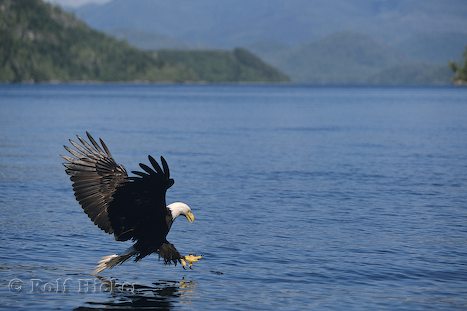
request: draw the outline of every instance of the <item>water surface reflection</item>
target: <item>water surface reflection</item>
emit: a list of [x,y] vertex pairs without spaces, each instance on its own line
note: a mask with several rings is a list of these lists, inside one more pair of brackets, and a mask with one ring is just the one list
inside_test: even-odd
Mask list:
[[170,310],[174,303],[190,303],[190,299],[196,287],[195,281],[187,281],[183,279],[179,281],[161,280],[149,286],[135,283],[131,284],[126,282],[113,279],[108,279],[101,276],[97,276],[102,285],[102,289],[110,294],[106,301],[87,301],[86,305],[75,308],[74,310],[88,310],[111,309],[132,309],[137,310],[141,309]]

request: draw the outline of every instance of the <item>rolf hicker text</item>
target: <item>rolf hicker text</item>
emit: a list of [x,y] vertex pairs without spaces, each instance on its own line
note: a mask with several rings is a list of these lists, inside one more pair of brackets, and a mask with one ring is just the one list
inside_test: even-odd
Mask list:
[[27,280],[18,278],[14,278],[9,281],[8,288],[10,292],[21,293],[65,293],[72,292],[83,293],[116,292],[114,291],[130,292],[134,293],[135,289],[134,283],[118,282],[112,279],[108,280],[99,278],[80,278],[76,279],[70,278],[58,278],[54,280],[50,280],[46,281],[42,279],[36,279],[32,278]]

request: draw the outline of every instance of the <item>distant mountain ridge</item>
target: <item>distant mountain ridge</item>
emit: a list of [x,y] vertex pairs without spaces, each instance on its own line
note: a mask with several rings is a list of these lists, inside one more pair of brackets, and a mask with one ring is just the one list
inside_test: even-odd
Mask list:
[[[82,6],[73,12],[98,29],[125,39],[132,44],[146,49],[165,48],[196,49],[246,47],[289,75],[294,81],[317,83],[375,83],[374,77],[389,71],[394,73],[391,83],[408,82],[412,73],[400,69],[403,64],[415,70],[421,70],[419,83],[449,83],[450,78],[446,63],[450,60],[457,60],[467,42],[467,1],[461,0],[440,1],[436,0],[359,0],[353,1],[331,0],[196,0],[114,0],[102,5]],[[355,50],[371,55],[380,51],[381,63],[373,66],[362,64],[358,58],[351,58]],[[347,34],[346,47],[335,39],[336,34]],[[347,74],[335,79],[344,68],[335,65],[339,62],[349,69]],[[331,42],[335,45],[331,54],[319,54],[320,50],[332,49]],[[332,55],[345,55],[343,60],[330,60]],[[357,34],[363,36],[357,41],[347,40]],[[400,62],[392,63],[386,60],[398,58]],[[315,71],[320,67],[325,68],[330,72]]]
[[[56,7],[38,0],[1,0],[0,5],[0,82],[84,81],[138,81],[161,82],[279,82],[288,80],[287,76],[265,63],[255,55],[244,49],[235,49],[231,51],[215,51],[215,57],[211,57],[210,51],[187,52],[183,55],[166,51],[156,54],[152,52],[139,50],[123,42],[90,28],[80,20]],[[216,68],[211,62],[215,62]]]
[[452,75],[446,63],[440,64],[413,60],[403,53],[396,49],[378,42],[369,36],[358,33],[343,32],[327,36],[320,40],[294,48],[290,48],[274,53],[257,51],[258,55],[263,55],[265,60],[286,72],[296,81],[304,81],[318,85],[327,84],[382,84],[387,85],[410,84],[445,84],[449,83]]
[[320,84],[330,81],[337,84],[344,83],[351,80],[355,83],[369,83],[368,77],[378,73],[382,68],[386,68],[397,64],[401,62],[402,56],[389,48],[378,43],[368,36],[356,33],[336,33],[310,44],[304,45],[290,51],[288,55],[282,59],[278,60],[283,68],[288,72],[294,72],[297,79],[303,81],[309,81]]
[[74,12],[95,28],[111,32],[115,29],[130,29],[149,32],[156,31],[160,34],[186,43],[191,46],[229,48],[263,41],[274,42],[290,45],[299,45],[316,40],[337,32],[358,32],[379,38],[391,44],[420,33],[432,34],[458,32],[467,33],[467,2],[463,0],[440,1],[436,0],[357,0],[353,1],[331,0],[213,0],[113,0],[103,5],[90,5],[77,8]]

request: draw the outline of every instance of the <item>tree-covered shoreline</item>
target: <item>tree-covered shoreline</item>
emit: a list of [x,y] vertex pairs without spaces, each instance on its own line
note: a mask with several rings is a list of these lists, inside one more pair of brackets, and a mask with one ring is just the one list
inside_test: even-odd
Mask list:
[[116,39],[90,28],[71,14],[63,12],[59,7],[36,0],[2,0],[0,4],[0,82],[14,83],[61,82],[223,82],[281,82],[288,81],[288,77],[276,70],[248,51],[241,49],[230,51],[164,51],[156,52],[139,50],[120,40]]

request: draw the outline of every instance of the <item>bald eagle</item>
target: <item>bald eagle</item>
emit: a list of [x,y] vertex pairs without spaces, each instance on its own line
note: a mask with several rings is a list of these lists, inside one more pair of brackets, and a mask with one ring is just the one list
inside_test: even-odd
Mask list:
[[155,252],[164,259],[165,264],[180,264],[185,268],[188,264],[190,268],[201,256],[192,255],[182,256],[173,245],[166,238],[175,219],[182,214],[189,222],[193,222],[195,218],[188,204],[177,202],[166,206],[166,191],[174,184],[174,180],[170,178],[170,172],[166,160],[161,156],[162,168],[152,156],[147,156],[153,168],[141,162],[139,165],[143,171],[131,171],[135,176],[129,177],[126,170],[123,166],[116,163],[103,140],[99,138],[100,146],[90,134],[86,132],[89,142],[77,135],[78,142],[69,139],[71,146],[63,146],[72,156],[64,156],[66,172],[70,177],[75,196],[84,211],[93,222],[106,233],[113,234],[117,241],[134,240],[134,245],[119,255],[112,255],[103,257],[94,270],[95,275],[106,269],[115,267],[133,257],[137,261]]

